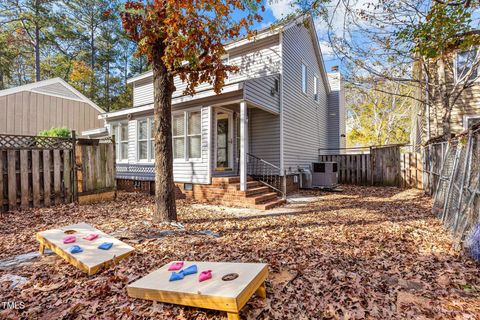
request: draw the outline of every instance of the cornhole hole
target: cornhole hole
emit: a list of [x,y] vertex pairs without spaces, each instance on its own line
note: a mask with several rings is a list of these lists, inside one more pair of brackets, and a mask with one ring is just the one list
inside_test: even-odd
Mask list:
[[[85,223],[80,223],[67,226],[57,229],[53,229],[40,232],[35,235],[40,244],[39,252],[43,255],[45,248],[50,249],[69,263],[86,273],[92,275],[116,261],[123,259],[130,255],[134,250],[134,248],[115,238]],[[72,254],[66,250],[73,245],[79,245],[83,250],[83,252]],[[76,236],[76,242],[64,245],[63,239],[71,235]],[[110,242],[114,245],[108,250],[102,250],[97,247],[105,242]],[[82,239],[92,233],[98,234],[97,238],[91,241]]]
[[[266,298],[265,281],[268,275],[267,264],[257,263],[193,262],[184,262],[184,268],[196,264],[198,269],[198,274],[188,275],[183,280],[169,281],[172,272],[168,270],[170,263],[127,286],[127,292],[130,297],[163,302],[222,311],[226,311],[229,319],[240,319],[239,313],[242,308],[255,293],[262,298]],[[198,275],[205,270],[212,270],[212,278],[199,283]],[[229,277],[226,275],[234,275]]]

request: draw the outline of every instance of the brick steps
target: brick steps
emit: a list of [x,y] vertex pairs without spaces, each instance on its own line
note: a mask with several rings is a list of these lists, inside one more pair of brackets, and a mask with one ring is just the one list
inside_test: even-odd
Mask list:
[[252,208],[264,210],[270,209],[285,203],[285,201],[279,198],[278,194],[263,184],[250,178],[248,179],[246,191],[240,191],[240,178],[238,177],[216,177],[212,178],[212,184],[207,186],[202,186],[201,193],[195,196],[196,199],[203,202],[217,203],[229,206]]

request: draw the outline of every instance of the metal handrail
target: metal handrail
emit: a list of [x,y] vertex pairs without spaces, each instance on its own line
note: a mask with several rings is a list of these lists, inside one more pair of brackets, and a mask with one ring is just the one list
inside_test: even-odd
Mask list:
[[282,195],[282,199],[286,197],[286,174],[281,175],[281,171],[279,167],[269,162],[254,155],[247,153],[248,160],[247,161],[247,175],[251,177],[255,180],[265,185],[278,192]]

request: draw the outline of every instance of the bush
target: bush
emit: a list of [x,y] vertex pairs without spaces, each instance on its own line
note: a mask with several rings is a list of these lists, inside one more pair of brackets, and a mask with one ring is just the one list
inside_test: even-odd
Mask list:
[[49,137],[62,137],[66,138],[71,137],[71,129],[64,127],[53,128],[55,127],[52,128],[48,130],[41,131],[37,134],[40,136]]

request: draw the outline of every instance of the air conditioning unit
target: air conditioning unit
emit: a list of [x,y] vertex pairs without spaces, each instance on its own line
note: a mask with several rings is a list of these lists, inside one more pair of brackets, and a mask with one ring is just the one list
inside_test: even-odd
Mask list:
[[329,188],[335,188],[338,184],[338,164],[335,162],[321,162],[317,163],[313,163],[312,166],[313,170],[312,175],[312,187]]
[[303,189],[311,189],[312,187],[312,174],[310,170],[311,169],[300,169],[300,176],[299,174],[300,179],[299,184],[300,182],[300,188]]

